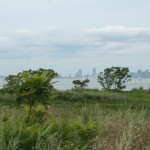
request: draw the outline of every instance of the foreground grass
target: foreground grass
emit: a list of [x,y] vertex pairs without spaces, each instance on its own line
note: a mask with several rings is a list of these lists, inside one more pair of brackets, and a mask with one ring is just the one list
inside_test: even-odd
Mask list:
[[107,111],[101,109],[96,105],[91,105],[83,107],[77,111],[75,107],[73,110],[66,110],[66,108],[61,108],[50,106],[46,112],[46,114],[39,119],[36,119],[34,115],[32,115],[32,120],[30,124],[26,124],[26,113],[23,109],[9,108],[6,106],[1,109],[0,122],[0,149],[5,150],[28,150],[32,149],[41,150],[56,150],[60,149],[69,150],[85,149],[86,150],[90,149],[95,150],[126,150],[141,150],[150,149],[150,138],[149,134],[150,130],[150,122],[149,111],[144,109],[140,111],[128,109],[127,110]]
[[29,124],[26,123],[27,115],[26,109],[29,109],[24,105],[16,106],[15,98],[16,99],[15,95],[4,94],[0,94],[0,149],[5,150],[107,150],[150,150],[150,138],[149,134],[150,130],[150,112],[149,108],[150,102],[150,95],[149,90],[137,89],[127,92],[118,93],[114,92],[108,92],[96,90],[81,90],[58,91],[54,91],[50,101],[47,102],[47,106],[46,108],[42,105],[37,104],[34,108],[32,113],[31,120]]

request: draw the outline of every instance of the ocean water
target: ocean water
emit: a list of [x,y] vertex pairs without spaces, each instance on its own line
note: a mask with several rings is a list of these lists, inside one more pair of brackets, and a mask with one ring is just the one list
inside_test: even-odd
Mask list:
[[[145,89],[149,89],[150,87],[150,79],[140,79],[142,80],[136,79],[132,79],[130,82],[126,83],[126,90],[132,90],[130,89],[142,87]],[[73,88],[72,80],[73,82],[73,80],[77,80],[77,78],[57,78],[53,80],[57,82],[54,85],[55,88],[60,90],[64,90]],[[97,83],[97,78],[89,78],[90,81],[88,85],[88,88],[95,88],[102,89],[102,88],[98,82]],[[0,88],[2,88],[5,83],[4,78],[0,78]]]
[[[150,87],[150,79],[140,79],[142,80],[136,79],[132,79],[131,81],[126,83],[126,90],[130,90],[134,88],[144,87],[143,88],[145,89],[149,89]],[[73,86],[72,81],[78,79],[76,78],[58,78],[54,80],[57,81],[54,86],[56,89],[65,90],[65,89],[69,89],[73,88]],[[88,87],[91,88],[95,88],[102,89],[102,88],[98,82],[97,83],[97,78],[89,78],[90,82],[88,83]]]

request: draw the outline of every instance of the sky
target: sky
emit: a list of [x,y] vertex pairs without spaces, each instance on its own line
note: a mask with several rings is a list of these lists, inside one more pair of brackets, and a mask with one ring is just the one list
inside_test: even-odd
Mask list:
[[142,70],[150,69],[149,61],[150,57],[150,0],[0,0],[0,75],[4,75],[15,74],[23,70],[43,68],[52,69],[60,74],[65,75],[69,74],[73,75],[81,68],[84,74],[92,72],[92,68],[96,68],[98,72],[108,67],[114,66],[129,67],[130,71],[135,71],[138,69],[144,69]]

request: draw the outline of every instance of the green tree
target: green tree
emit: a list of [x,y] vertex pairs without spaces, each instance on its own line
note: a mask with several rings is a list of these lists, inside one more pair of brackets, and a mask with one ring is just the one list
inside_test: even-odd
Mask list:
[[38,102],[43,103],[50,95],[50,93],[53,88],[53,84],[52,79],[56,77],[58,75],[52,70],[44,69],[40,68],[40,69],[33,71],[32,70],[24,71],[21,72],[16,75],[10,75],[5,79],[7,83],[5,86],[5,89],[6,87],[8,91],[16,93],[17,97],[17,99],[20,103],[24,103],[28,105],[29,107],[27,121],[29,123],[32,110],[32,109],[36,102],[37,104]]
[[80,81],[82,80],[73,80],[73,82],[71,83],[73,83],[75,88],[83,88],[87,86],[87,82],[88,83],[91,81],[89,79],[85,79],[85,80]]
[[122,67],[112,67],[114,74],[114,86],[115,90],[121,91],[122,90],[126,88],[126,87],[125,83],[131,81],[131,75],[129,73],[129,68],[125,67],[121,68]]
[[131,81],[131,76],[129,74],[129,69],[126,67],[110,67],[112,68],[108,68],[104,69],[104,72],[101,72],[99,76],[98,77],[98,81],[105,90],[108,90],[113,89],[117,91],[120,91],[126,88],[126,87],[125,83]]
[[114,75],[111,68],[107,68],[103,71],[105,72],[100,72],[99,76],[98,77],[98,81],[101,85],[103,88],[103,89],[108,90],[110,90],[113,84],[114,80]]

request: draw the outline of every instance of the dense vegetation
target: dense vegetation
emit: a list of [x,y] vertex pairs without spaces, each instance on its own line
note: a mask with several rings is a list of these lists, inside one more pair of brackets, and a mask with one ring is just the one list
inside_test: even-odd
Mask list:
[[20,105],[17,105],[17,98],[15,94],[3,93],[0,94],[0,103],[1,107],[0,114],[0,149],[13,150],[31,150],[29,149],[44,150],[48,149],[53,150],[62,149],[66,150],[89,149],[101,149],[103,150],[108,149],[112,150],[133,149],[139,150],[144,149],[149,149],[150,139],[149,140],[150,122],[150,111],[148,106],[150,105],[150,91],[142,89],[135,89],[131,91],[119,93],[113,92],[85,89],[75,89],[64,91],[52,91],[52,96],[47,99],[47,105],[36,104],[33,108],[30,123],[27,123],[28,110],[24,104]]
[[[61,91],[53,89],[53,83],[49,82],[57,74],[51,70],[43,70],[21,72],[24,74],[18,74],[17,76],[12,76],[7,79],[13,79],[14,82],[7,82],[11,84],[11,87],[8,83],[4,88],[0,90],[0,149],[5,150],[107,150],[150,150],[150,138],[149,134],[150,130],[150,90],[146,90],[142,88],[136,89],[129,91],[86,89],[82,87],[77,87],[70,90]],[[29,120],[30,97],[34,96],[34,103],[32,103],[32,108],[30,114],[30,118]],[[13,84],[15,87],[17,82],[18,86],[14,88]],[[48,83],[45,79],[49,79]]]

